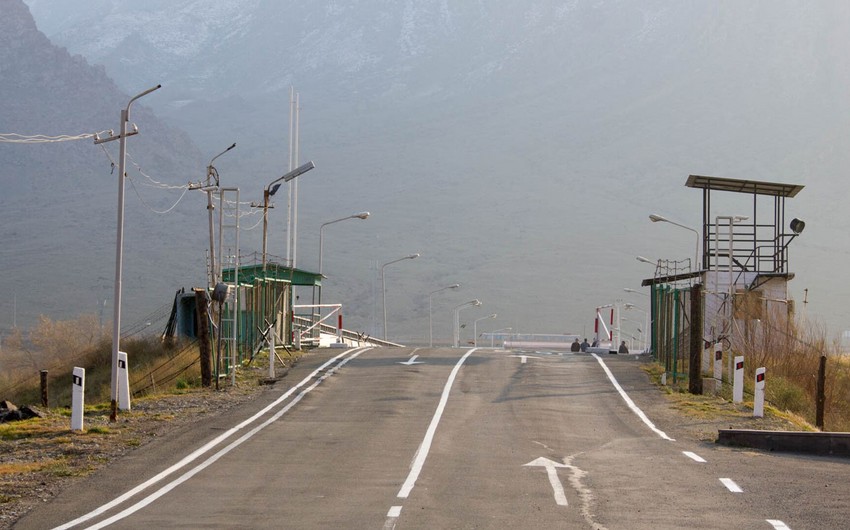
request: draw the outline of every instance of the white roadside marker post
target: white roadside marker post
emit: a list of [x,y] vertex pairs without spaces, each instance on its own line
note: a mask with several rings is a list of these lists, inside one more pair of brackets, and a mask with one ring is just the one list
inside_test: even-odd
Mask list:
[[764,417],[765,384],[766,386],[765,377],[766,368],[763,367],[756,369],[753,417]]
[[713,375],[716,382],[716,388],[718,394],[721,388],[723,367],[722,364],[722,343],[719,342],[715,344],[714,354]]
[[84,401],[85,373],[85,369],[80,367],[74,367],[72,381],[72,403],[71,430],[76,431],[83,431]]
[[734,359],[734,368],[733,391],[733,403],[740,403],[743,401],[744,379],[744,356],[736,356]]
[[118,409],[124,411],[129,411],[131,407],[129,384],[128,361],[127,352],[118,351]]

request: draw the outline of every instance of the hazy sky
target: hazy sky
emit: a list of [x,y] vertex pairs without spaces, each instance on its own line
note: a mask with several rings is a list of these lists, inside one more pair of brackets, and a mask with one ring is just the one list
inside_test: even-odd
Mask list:
[[[302,99],[301,160],[314,159],[318,170],[300,184],[300,253],[305,267],[315,267],[320,223],[366,209],[374,215],[363,224],[340,224],[327,233],[327,294],[352,308],[351,327],[373,326],[375,266],[415,251],[423,257],[394,267],[388,278],[391,327],[400,338],[413,339],[427,335],[427,293],[446,284],[461,282],[465,288],[440,300],[435,322],[448,339],[451,306],[478,297],[486,304],[467,318],[499,314],[488,326],[534,331],[582,333],[592,325],[593,308],[617,299],[645,303],[623,292],[653,273],[634,256],[679,259],[693,255],[694,234],[671,225],[649,223],[648,215],[655,212],[697,229],[701,221],[701,193],[683,186],[689,173],[804,184],[803,193],[788,202],[787,216],[806,219],[806,232],[791,244],[792,295],[800,302],[804,288],[809,288],[808,316],[837,332],[850,326],[850,310],[844,302],[845,233],[850,217],[845,209],[847,155],[850,10],[843,2],[581,2],[536,1],[514,6],[449,2],[177,2],[140,4],[128,1],[68,2],[29,0],[38,25],[56,43],[101,65],[128,94],[162,82],[164,89],[144,102],[166,120],[183,128],[209,157],[236,140],[240,145],[220,166],[250,201],[287,164],[288,90],[294,84]],[[272,216],[272,252],[283,254],[282,207]],[[748,202],[719,200],[710,216],[736,214]],[[243,250],[260,247],[256,230],[243,238]],[[196,236],[204,237],[202,211]]]

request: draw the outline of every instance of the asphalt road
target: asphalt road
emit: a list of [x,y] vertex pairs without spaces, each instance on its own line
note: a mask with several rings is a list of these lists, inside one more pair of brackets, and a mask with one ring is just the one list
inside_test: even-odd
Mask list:
[[138,451],[22,519],[17,528],[332,528],[587,528],[604,529],[717,528],[848,528],[850,461],[736,450],[677,437],[677,421],[662,395],[648,383],[637,356],[505,352],[498,350],[382,348],[322,351],[308,356],[264,398],[235,413],[171,435]]

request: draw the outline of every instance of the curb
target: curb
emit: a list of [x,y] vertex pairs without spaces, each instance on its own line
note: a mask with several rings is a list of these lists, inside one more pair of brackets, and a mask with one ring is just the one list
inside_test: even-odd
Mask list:
[[742,429],[720,429],[717,443],[728,446],[748,447],[770,451],[850,458],[850,433],[835,433],[788,431],[766,431]]

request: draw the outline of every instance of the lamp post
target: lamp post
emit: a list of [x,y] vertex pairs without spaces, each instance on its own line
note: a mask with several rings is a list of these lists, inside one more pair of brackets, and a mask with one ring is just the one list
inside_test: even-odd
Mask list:
[[510,327],[505,327],[507,328],[503,328],[493,331],[491,334],[491,348],[494,347],[494,335],[499,332],[506,331],[510,331],[513,329]]
[[456,284],[458,283],[452,285],[435,290],[429,293],[429,347],[433,349],[433,336],[432,313],[432,296],[437,293],[443,291],[451,289],[456,289],[460,288],[460,284]]
[[137,134],[137,129],[128,132],[127,128],[132,102],[162,87],[158,85],[142,92],[131,98],[125,109],[121,109],[119,135],[101,139],[96,136],[94,143],[99,144],[119,139],[119,166],[118,189],[116,256],[113,309],[114,309],[113,324],[111,382],[111,406],[110,421],[115,422],[117,417],[118,381],[118,359],[120,336],[121,301],[122,291],[123,261],[124,198],[126,162],[126,141],[127,137]]
[[219,188],[220,183],[217,169],[213,166],[213,162],[219,157],[236,147],[235,142],[223,151],[212,158],[207,167],[206,183],[202,186],[199,184],[195,187],[189,186],[193,189],[200,189],[206,192],[207,196],[207,204],[210,242],[210,259],[208,283],[208,288],[212,289],[217,282],[216,256],[215,251],[213,213],[214,207],[212,199],[213,192]]
[[[267,233],[268,219],[269,199],[278,191],[281,182],[289,182],[301,175],[315,168],[314,162],[311,161],[290,171],[269,183],[265,188],[263,194],[263,230],[262,253],[262,269],[265,273],[267,264]],[[252,204],[253,207],[259,207],[258,205]]]
[[[323,271],[323,231],[325,226],[347,220],[352,219],[358,219],[365,220],[370,216],[370,212],[366,211],[324,223],[320,227],[319,252],[319,274],[322,275]],[[320,304],[321,302],[321,295],[320,297]]]
[[[644,330],[648,329],[649,325],[649,312],[642,308],[630,303],[626,303],[623,307],[627,310],[631,310],[633,309],[644,313],[645,318]],[[644,338],[644,351],[648,350],[646,341]],[[642,334],[643,337],[643,331]]]
[[687,226],[668,219],[662,216],[655,214],[650,214],[649,219],[653,222],[666,222],[687,230],[694,232],[696,236],[696,246],[694,263],[693,270],[696,271],[698,266],[699,248],[700,237],[698,231],[692,228]]
[[454,324],[453,347],[457,348],[459,345],[459,311],[466,307],[475,306],[477,307],[483,304],[477,299],[475,299],[464,303],[457,306],[453,309],[454,319]]
[[495,319],[498,315],[494,313],[494,314],[474,320],[474,347],[478,348],[477,347],[477,340],[478,336],[477,331],[477,322],[488,319]]
[[629,288],[623,288],[624,291],[627,292],[640,295],[643,296],[648,297],[649,295],[641,291],[635,289]]
[[384,270],[386,266],[405,260],[418,258],[421,254],[415,253],[386,263],[382,265],[381,270],[383,306],[383,339],[387,341],[387,319],[386,296],[386,292],[385,275]]

